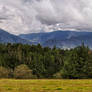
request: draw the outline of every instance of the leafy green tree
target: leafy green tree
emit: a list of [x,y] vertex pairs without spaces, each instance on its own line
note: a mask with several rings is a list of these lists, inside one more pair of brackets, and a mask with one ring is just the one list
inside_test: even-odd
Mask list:
[[62,70],[62,74],[63,78],[72,78],[70,79],[75,78],[88,78],[87,74],[88,76],[88,55],[89,57],[88,53],[89,49],[83,45],[81,46],[80,46],[76,48],[71,51],[70,52],[70,53],[66,58],[64,62],[64,65]]

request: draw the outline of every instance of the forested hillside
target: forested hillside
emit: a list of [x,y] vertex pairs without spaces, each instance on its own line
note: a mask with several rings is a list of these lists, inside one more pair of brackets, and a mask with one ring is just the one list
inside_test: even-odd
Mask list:
[[52,48],[46,47],[43,48],[40,44],[36,45],[31,45],[13,44],[7,43],[9,44],[0,44],[0,78],[15,78],[22,79],[39,78],[62,78],[73,79],[77,79],[82,78],[80,79],[87,78],[92,78],[92,52],[88,47],[84,46],[84,44],[73,49],[67,50],[59,49],[55,47],[51,49]]

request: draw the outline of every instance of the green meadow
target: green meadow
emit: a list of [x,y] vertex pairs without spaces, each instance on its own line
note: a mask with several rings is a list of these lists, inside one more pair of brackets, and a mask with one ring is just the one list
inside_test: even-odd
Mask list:
[[53,80],[45,79],[39,80],[41,79],[37,80],[39,79],[35,80],[22,80],[6,79],[1,79],[0,82],[0,92],[92,92],[92,80],[88,79],[90,80]]

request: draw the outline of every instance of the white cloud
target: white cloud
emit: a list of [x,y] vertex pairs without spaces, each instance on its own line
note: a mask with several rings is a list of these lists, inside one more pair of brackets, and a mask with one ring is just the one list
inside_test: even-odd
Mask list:
[[9,32],[16,34],[25,33],[35,32],[46,31],[52,31],[60,29],[67,30],[84,30],[91,31],[92,29],[92,0],[15,0],[17,1],[11,0],[0,0],[0,28],[2,28],[8,31]]

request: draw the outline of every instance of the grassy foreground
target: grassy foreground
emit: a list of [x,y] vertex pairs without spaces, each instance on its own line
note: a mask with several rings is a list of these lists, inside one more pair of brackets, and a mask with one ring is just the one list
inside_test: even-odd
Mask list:
[[1,79],[0,82],[0,92],[92,92],[92,80],[44,80],[46,79],[42,80],[19,80],[5,79]]

